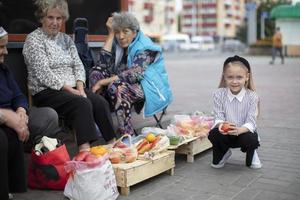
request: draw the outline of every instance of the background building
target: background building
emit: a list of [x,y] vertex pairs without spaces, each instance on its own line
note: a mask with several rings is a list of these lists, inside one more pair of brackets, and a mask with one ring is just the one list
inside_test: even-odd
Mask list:
[[183,6],[181,16],[181,31],[188,34],[192,36],[197,35],[207,35],[219,37],[232,38],[236,36],[237,29],[241,26],[244,20],[245,16],[245,0],[183,0]]
[[276,27],[280,27],[282,33],[283,39],[283,44],[286,48],[286,52],[285,53],[290,56],[299,56],[300,54],[300,41],[299,37],[300,27],[300,2],[296,3],[298,1],[294,1],[294,5],[281,5],[276,7],[272,9],[271,16],[273,18],[275,18]]
[[136,16],[144,33],[155,39],[160,39],[162,35],[174,33],[177,33],[177,16],[175,8],[176,6],[176,0],[128,0],[128,10]]

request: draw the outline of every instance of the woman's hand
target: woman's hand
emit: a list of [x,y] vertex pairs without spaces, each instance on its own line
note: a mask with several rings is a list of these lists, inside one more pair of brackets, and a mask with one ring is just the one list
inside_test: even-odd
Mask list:
[[87,96],[84,90],[84,85],[82,81],[77,81],[76,84],[77,90],[79,91],[80,95],[81,96],[86,98]]
[[108,35],[114,35],[114,30],[113,32],[112,25],[113,17],[109,17],[106,22],[106,26],[108,31]]
[[79,90],[80,94],[80,96],[85,97],[86,99],[87,96],[84,90]]
[[92,92],[95,93],[100,93],[101,92],[103,87],[102,82],[102,80],[99,80],[92,88]]
[[77,95],[81,95],[79,91],[80,90],[75,89],[70,86],[66,85],[64,85],[62,89],[63,90],[71,93]]
[[119,79],[120,78],[116,75],[113,76],[109,78],[99,80],[92,88],[92,91],[93,93],[97,92],[101,92],[101,91],[104,85],[105,86],[106,86],[115,81]]
[[21,120],[23,120],[27,125],[28,123],[28,116],[25,109],[23,107],[19,107],[16,111],[16,113],[20,116]]
[[105,43],[102,48],[107,51],[110,52],[112,51],[112,47],[114,39],[115,34],[112,28],[112,25],[113,17],[109,17],[107,20],[106,25],[108,31],[108,35],[106,39]]
[[29,136],[29,132],[27,124],[28,123],[28,119],[26,123],[26,121],[23,115],[24,114],[20,114],[11,110],[8,110],[6,109],[2,111],[4,115],[6,120],[5,123],[6,126],[11,128],[11,129],[15,130],[18,136],[19,140],[23,142],[28,140]]

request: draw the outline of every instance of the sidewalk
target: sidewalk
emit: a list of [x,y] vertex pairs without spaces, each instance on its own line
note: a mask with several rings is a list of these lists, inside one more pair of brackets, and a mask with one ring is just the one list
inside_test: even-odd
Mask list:
[[[176,156],[175,176],[163,174],[131,187],[131,192],[128,197],[120,196],[118,200],[171,200],[175,199],[196,200],[276,200],[300,200],[300,141],[299,137],[300,129],[300,58],[287,58],[285,65],[269,65],[269,57],[247,57],[252,67],[254,75],[254,81],[261,99],[261,114],[259,120],[259,132],[261,139],[261,146],[258,151],[263,165],[263,169],[255,170],[245,167],[245,155],[237,149],[233,149],[233,154],[223,169],[214,169],[210,167],[212,156],[210,150],[195,156],[195,163],[186,163],[186,156]],[[213,56],[190,54],[180,55],[166,55],[166,63],[170,81],[174,92],[174,101],[168,109],[168,120],[175,113],[189,113],[196,110],[205,111],[211,111],[212,106],[211,101],[212,93],[217,87],[221,74],[221,69],[223,62],[227,56],[223,55]],[[56,200],[65,199],[61,191],[45,191],[32,190],[23,194],[14,194],[15,200]],[[144,125],[151,123],[153,121],[147,121]]]

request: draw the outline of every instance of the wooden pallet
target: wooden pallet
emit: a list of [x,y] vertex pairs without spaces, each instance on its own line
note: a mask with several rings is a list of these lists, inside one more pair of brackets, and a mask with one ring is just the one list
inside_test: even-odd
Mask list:
[[157,155],[150,160],[136,160],[135,162],[131,163],[117,164],[113,164],[113,166],[116,178],[117,184],[120,188],[121,195],[129,195],[130,191],[130,186],[134,185],[147,179],[155,176],[163,172],[167,172],[171,175],[175,174],[174,173],[175,161],[175,155],[174,151],[167,151]]
[[206,138],[193,137],[186,140],[185,140],[177,145],[172,145],[167,149],[172,150],[176,150],[174,151],[178,154],[182,154],[187,155],[187,162],[192,163],[194,162],[194,155],[195,155],[204,151],[211,148],[212,146],[211,142]]

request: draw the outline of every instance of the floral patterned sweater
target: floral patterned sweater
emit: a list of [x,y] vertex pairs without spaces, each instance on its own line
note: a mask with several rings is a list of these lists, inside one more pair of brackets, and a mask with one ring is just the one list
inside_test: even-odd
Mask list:
[[76,81],[81,80],[79,81],[85,82],[85,74],[84,67],[78,55],[77,49],[71,37],[63,33],[59,33],[55,36],[50,36],[45,33],[40,27],[27,36],[24,46],[23,51],[25,62],[27,66],[28,72],[28,86],[31,91],[32,95],[34,95],[43,90],[50,88],[50,89],[59,90],[65,85],[68,85],[72,87],[76,87]]
[[154,60],[157,53],[157,52],[146,50],[140,53],[134,58],[132,66],[127,66],[127,56],[128,55],[124,54],[119,65],[115,67],[115,56],[114,54],[103,49],[100,49],[99,59],[95,68],[98,66],[102,68],[106,68],[112,74],[118,75],[119,79],[123,81],[132,84],[139,83],[143,78],[144,72],[147,68],[149,64],[151,64]]

